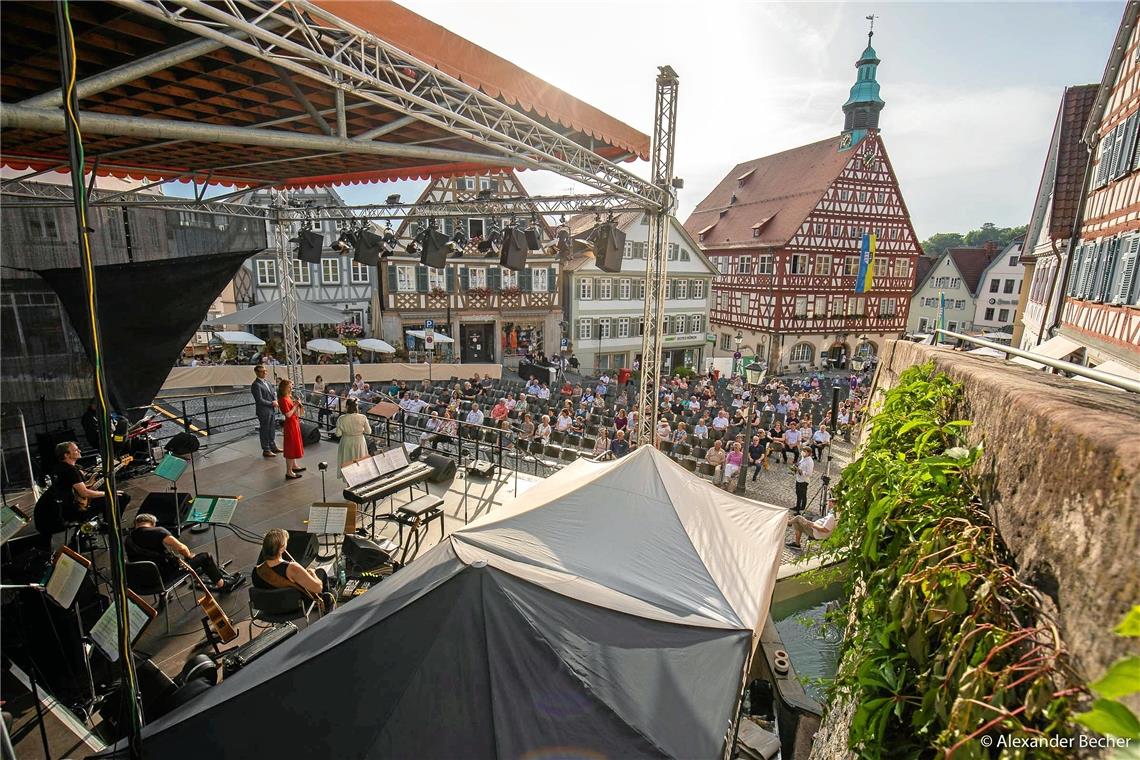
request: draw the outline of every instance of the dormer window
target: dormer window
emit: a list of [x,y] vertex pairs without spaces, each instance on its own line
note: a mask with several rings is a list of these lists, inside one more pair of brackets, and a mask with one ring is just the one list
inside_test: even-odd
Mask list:
[[720,210],[719,215],[721,217],[725,216],[728,212],[728,210],[727,209],[724,209]]
[[752,231],[752,237],[757,239],[760,238],[761,231],[759,227],[754,227]]
[[737,203],[738,199],[737,195],[734,192],[730,200],[730,205]]

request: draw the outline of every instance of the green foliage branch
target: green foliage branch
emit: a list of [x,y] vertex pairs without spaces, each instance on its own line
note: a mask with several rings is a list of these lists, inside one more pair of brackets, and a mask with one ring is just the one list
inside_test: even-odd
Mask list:
[[[1070,736],[1072,702],[1084,691],[1069,665],[1059,635],[1034,590],[1017,578],[991,519],[979,503],[969,471],[981,455],[981,446],[966,448],[967,421],[953,419],[961,388],[928,364],[906,370],[873,419],[862,457],[845,469],[836,492],[842,506],[836,530],[821,551],[848,561],[847,598],[851,600],[840,664],[828,701],[844,700],[856,705],[848,738],[850,749],[865,758],[998,757],[997,736],[1017,738]],[[1006,747],[1000,757],[1066,757],[1066,750],[1036,747],[1024,750]]]

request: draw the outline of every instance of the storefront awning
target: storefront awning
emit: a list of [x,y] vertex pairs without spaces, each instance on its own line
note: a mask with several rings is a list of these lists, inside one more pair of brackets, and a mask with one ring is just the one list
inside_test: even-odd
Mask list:
[[[1033,353],[1046,357],[1059,360],[1064,358],[1075,352],[1084,348],[1082,345],[1064,336],[1058,335],[1029,350]],[[1045,365],[1025,358],[1015,357],[1010,361],[1037,369],[1042,369]]]

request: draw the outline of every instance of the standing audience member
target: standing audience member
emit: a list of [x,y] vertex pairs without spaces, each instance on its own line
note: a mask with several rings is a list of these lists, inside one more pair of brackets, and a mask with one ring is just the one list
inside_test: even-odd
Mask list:
[[809,482],[814,470],[814,461],[811,455],[811,448],[805,446],[802,450],[800,460],[796,467],[795,484],[796,498],[795,513],[800,514],[807,509],[807,494]]

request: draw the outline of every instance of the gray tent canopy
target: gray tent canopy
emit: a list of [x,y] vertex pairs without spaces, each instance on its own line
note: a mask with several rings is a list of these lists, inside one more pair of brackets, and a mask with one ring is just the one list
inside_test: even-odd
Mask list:
[[692,475],[652,448],[644,448],[615,463],[576,462],[496,512],[462,529],[371,592],[316,623],[179,710],[145,727],[144,751],[157,756],[247,757],[250,750],[286,757],[423,758],[544,756],[719,757],[730,736],[735,706],[755,636],[765,617],[780,557],[787,511],[731,495]]
[[[282,323],[281,299],[274,299],[208,320],[204,324],[208,326],[237,325],[269,325]],[[346,320],[345,314],[335,308],[302,300],[297,302],[297,324],[336,324]]]

